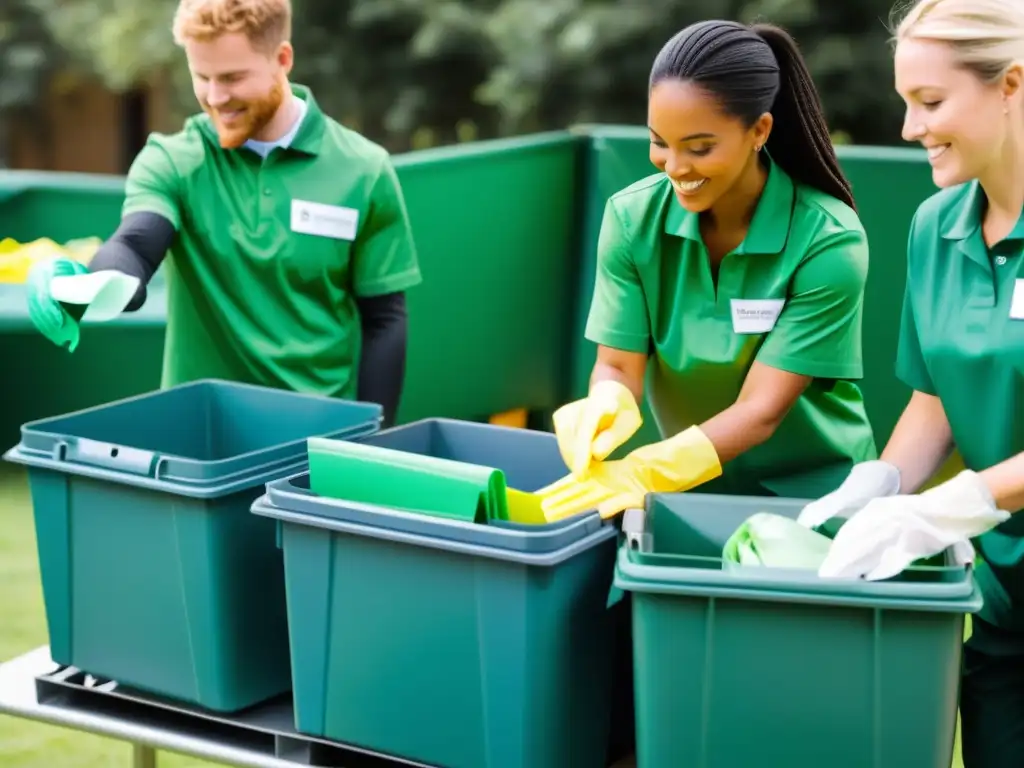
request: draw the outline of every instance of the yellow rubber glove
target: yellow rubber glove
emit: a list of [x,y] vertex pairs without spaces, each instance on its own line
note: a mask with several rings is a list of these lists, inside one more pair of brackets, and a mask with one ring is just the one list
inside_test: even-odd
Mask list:
[[553,413],[553,423],[559,449],[563,459],[574,476],[581,478],[594,460],[601,461],[635,434],[642,424],[642,417],[633,394],[622,383],[612,380],[603,380],[594,385],[586,397],[563,406]]
[[571,474],[536,492],[541,498],[541,506],[547,520],[553,522],[595,508],[604,519],[610,518],[629,508],[642,507],[647,492],[683,492],[722,475],[722,467],[713,445],[699,428],[694,426],[669,439],[639,448],[621,460],[595,463],[581,480]]

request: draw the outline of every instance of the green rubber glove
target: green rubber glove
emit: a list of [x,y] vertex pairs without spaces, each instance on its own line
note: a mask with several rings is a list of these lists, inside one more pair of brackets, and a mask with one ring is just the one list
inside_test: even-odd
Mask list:
[[88,272],[88,268],[79,262],[64,258],[48,258],[38,262],[30,268],[26,285],[29,317],[36,329],[45,337],[58,346],[67,346],[70,352],[75,352],[80,336],[79,322],[87,307],[66,305],[55,300],[52,296],[50,285],[54,277],[84,274]]

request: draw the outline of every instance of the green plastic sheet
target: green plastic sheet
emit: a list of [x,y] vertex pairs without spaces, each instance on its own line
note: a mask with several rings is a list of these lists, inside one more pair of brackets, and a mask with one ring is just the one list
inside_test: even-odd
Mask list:
[[501,471],[490,467],[390,449],[356,442],[321,438],[308,438],[310,488],[317,495],[479,523],[508,519],[505,476]]

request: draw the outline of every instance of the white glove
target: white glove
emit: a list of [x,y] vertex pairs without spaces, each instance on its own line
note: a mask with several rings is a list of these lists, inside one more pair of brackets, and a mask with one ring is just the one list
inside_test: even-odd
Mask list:
[[827,578],[865,578],[869,580],[887,579],[900,573],[917,560],[938,554],[951,547],[958,565],[966,565],[974,560],[974,548],[969,540],[986,532],[1009,518],[1009,512],[997,509],[989,490],[979,475],[967,469],[949,481],[918,495],[900,495],[874,499],[846,522],[837,535],[818,574]]
[[873,499],[893,495],[899,492],[901,480],[899,470],[892,464],[879,460],[860,462],[854,466],[847,478],[838,489],[805,506],[798,517],[798,523],[813,529],[833,517],[847,518]]

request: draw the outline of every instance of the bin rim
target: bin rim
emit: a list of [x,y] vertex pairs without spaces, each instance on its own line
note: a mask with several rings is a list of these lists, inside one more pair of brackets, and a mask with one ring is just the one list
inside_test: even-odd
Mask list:
[[321,496],[310,489],[295,485],[297,480],[309,477],[309,472],[305,471],[267,483],[265,496],[260,500],[263,507],[347,523],[483,546],[532,553],[550,552],[565,547],[603,528],[615,528],[612,524],[602,519],[595,510],[545,525],[518,524],[507,521],[492,521],[484,525],[469,521],[426,514],[417,511]]
[[21,428],[21,442],[3,454],[3,460],[31,468],[48,470],[201,499],[214,498],[261,485],[280,477],[298,472],[309,465],[306,447],[309,435],[221,459],[201,460],[175,454],[150,451],[59,433],[49,428],[54,422],[139,401],[156,399],[169,392],[205,387],[258,391],[280,399],[328,401],[353,411],[353,425],[316,435],[336,439],[352,439],[377,432],[383,419],[383,408],[379,404],[339,399],[313,393],[306,393],[220,379],[206,378],[143,393],[59,415],[28,421]]
[[517,427],[464,420],[451,417],[437,416],[429,416],[398,424],[393,424],[366,435],[361,435],[352,442],[359,442],[364,439],[386,437],[395,433],[399,433],[427,425],[435,424],[440,425],[451,425],[460,429],[471,429],[483,432],[491,432],[498,431],[515,434],[528,433],[554,437],[550,431],[527,427]]
[[425,416],[417,419],[399,424],[393,424],[380,430],[379,434],[383,435],[387,433],[400,432],[425,424],[435,423],[456,425],[462,428],[478,429],[482,431],[501,431],[516,434],[528,432],[544,435],[553,436],[551,432],[528,427],[520,427],[465,420],[446,416]]
[[528,552],[467,542],[454,539],[343,521],[325,517],[280,509],[270,503],[265,494],[255,500],[250,509],[252,514],[275,519],[286,529],[290,526],[317,529],[326,534],[342,534],[393,542],[469,556],[539,567],[554,567],[605,542],[618,538],[618,531],[614,526],[604,525],[560,548],[541,552]]
[[[661,565],[648,565],[638,562],[635,551],[624,542],[617,553],[613,583],[620,589],[634,593],[734,599],[865,608],[935,612],[976,613],[983,606],[981,593],[968,565],[966,578],[954,584],[929,584],[818,578],[815,574],[801,579],[762,576],[748,579],[721,570]],[[717,560],[717,558],[694,558],[694,560]]]

